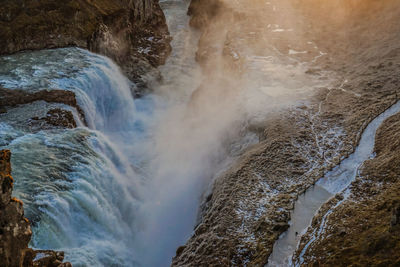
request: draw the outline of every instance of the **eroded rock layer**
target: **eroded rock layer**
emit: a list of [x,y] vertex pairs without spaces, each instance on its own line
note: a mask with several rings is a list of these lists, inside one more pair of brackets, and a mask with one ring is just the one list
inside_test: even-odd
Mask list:
[[[42,90],[35,92],[29,92],[21,90],[15,89],[6,89],[0,87],[0,113],[6,113],[8,108],[14,107],[20,105],[28,104],[37,101],[45,101],[49,103],[59,103],[69,105],[77,110],[81,120],[85,123],[85,117],[82,109],[77,103],[76,97],[74,92],[70,91],[62,90]],[[69,111],[58,109],[54,109],[49,111],[46,117],[41,119],[54,126],[63,126],[67,128],[72,128],[76,127],[76,123],[71,112]],[[40,118],[32,118],[36,121],[40,120]]]
[[22,266],[24,261],[29,261],[26,256],[27,251],[32,232],[31,231],[29,221],[24,216],[22,202],[15,198],[11,198],[13,186],[13,179],[11,175],[10,152],[11,151],[3,150],[0,153],[0,168],[1,198],[0,207],[1,211],[0,222],[0,262],[7,266]]

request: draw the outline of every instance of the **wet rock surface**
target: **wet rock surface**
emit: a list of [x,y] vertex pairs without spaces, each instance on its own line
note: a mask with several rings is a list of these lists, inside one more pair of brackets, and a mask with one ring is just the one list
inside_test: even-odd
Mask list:
[[112,1],[91,1],[73,0],[58,2],[48,0],[32,1],[20,0],[16,1],[3,1],[0,10],[0,54],[9,54],[24,50],[33,50],[74,46],[82,47],[109,57],[118,63],[131,80],[145,82],[141,76],[151,68],[155,72],[154,67],[164,63],[170,51],[168,30],[163,13],[157,0],[133,1],[124,0]]
[[[52,266],[57,267],[66,267],[71,266],[71,264],[62,262],[64,257],[62,252],[48,251],[35,251],[27,247],[32,235],[29,221],[24,216],[23,202],[11,196],[12,194],[14,180],[11,174],[11,166],[10,162],[11,158],[11,152],[8,150],[0,150],[0,182],[1,186],[0,197],[0,261],[2,266],[6,266],[15,267],[19,266],[28,267],[26,266],[48,267]],[[37,255],[41,253],[44,255],[43,259],[36,259]]]
[[45,267],[43,266],[50,267],[72,267],[71,263],[67,262],[63,263],[64,257],[64,252],[60,251],[44,250],[34,250],[33,253],[34,260],[33,263],[33,267]]
[[[69,105],[77,110],[81,120],[85,123],[85,117],[83,111],[77,103],[75,93],[71,91],[61,90],[42,90],[35,92],[29,92],[22,90],[0,88],[0,106],[3,111],[2,113],[7,113],[7,108],[15,107],[21,105],[32,103],[36,101],[44,101],[50,103],[59,103]],[[67,128],[76,128],[76,123],[71,112],[69,111],[58,109],[53,109],[47,112],[47,116],[42,118],[32,118],[31,122],[33,123],[41,121],[54,126],[63,126]]]
[[[173,266],[264,266],[267,262],[275,241],[287,228],[290,217],[290,212],[297,197],[329,170],[355,150],[362,132],[371,120],[397,101],[399,92],[398,67],[400,63],[398,38],[399,24],[396,18],[400,12],[400,6],[396,1],[380,2],[365,0],[333,5],[315,1],[269,1],[278,8],[285,5],[303,19],[297,23],[304,38],[319,48],[317,52],[300,44],[296,51],[307,49],[309,53],[296,55],[311,64],[305,75],[323,77],[327,71],[332,79],[326,87],[318,89],[305,105],[278,111],[260,124],[251,126],[257,130],[262,141],[246,152],[234,166],[215,181],[211,197],[206,200],[201,213],[201,222],[196,228],[193,235],[184,246],[179,248],[173,262]],[[246,20],[246,11],[221,12],[230,7],[226,1],[218,1],[218,9],[210,9],[207,3],[216,1],[193,1],[189,14],[193,15],[192,24],[203,31],[199,44],[198,60],[205,70],[215,63],[214,59],[223,53],[224,62],[235,72],[241,73],[241,59],[237,60],[229,51],[235,48],[235,31],[227,28],[220,22],[229,19],[234,25]],[[377,221],[375,227],[390,227],[392,221],[397,222],[396,205],[390,204],[385,212],[386,219]],[[292,36],[273,39],[276,49],[290,53],[289,41]],[[367,227],[355,208],[348,214],[338,214],[337,218],[352,218],[362,227]],[[342,240],[348,236],[348,227],[341,227],[334,238],[341,235]],[[332,256],[341,251],[339,240],[330,252]],[[216,45],[223,31],[225,37],[222,48]],[[375,188],[376,197],[383,197],[385,193]],[[346,264],[357,264],[357,259],[350,257]],[[371,210],[365,212],[366,217],[371,211],[379,219],[379,212]],[[265,17],[273,16],[271,12],[261,11]],[[385,166],[397,164],[388,159]],[[399,190],[393,187],[392,196]],[[388,261],[395,265],[394,257]],[[397,174],[393,173],[389,177],[395,178]],[[331,261],[331,266],[340,266]],[[326,15],[330,20],[321,19]],[[354,234],[363,230],[355,229]],[[309,255],[313,260],[313,251]]]
[[29,221],[24,216],[22,202],[15,198],[11,197],[14,181],[11,175],[11,166],[10,161],[11,155],[10,151],[2,150],[0,153],[0,166],[1,200],[0,207],[1,211],[0,215],[0,247],[1,245],[0,254],[0,262],[6,266],[20,266],[20,263],[25,261],[27,251],[32,232],[31,231]]
[[29,126],[38,128],[43,129],[50,127],[52,128],[53,126],[65,128],[76,128],[77,126],[72,113],[71,111],[64,110],[57,108],[56,109],[52,109],[47,112],[46,116],[41,118],[37,117],[33,117],[29,122]]

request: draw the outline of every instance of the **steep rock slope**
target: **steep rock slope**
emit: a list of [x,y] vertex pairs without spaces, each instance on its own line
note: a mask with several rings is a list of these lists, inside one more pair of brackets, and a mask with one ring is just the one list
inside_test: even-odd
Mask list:
[[[398,17],[400,5],[397,1],[378,1],[366,0],[330,2],[326,1],[289,1],[267,1],[279,11],[283,6],[293,11],[292,27],[297,35],[271,39],[276,49],[283,54],[289,54],[295,40],[298,45],[297,51],[308,51],[304,56],[312,65],[304,74],[323,78],[325,71],[332,80],[327,87],[321,88],[309,99],[307,105],[279,112],[266,118],[262,124],[252,125],[260,134],[261,142],[246,153],[237,164],[216,180],[212,194],[208,196],[202,211],[202,220],[185,246],[180,247],[173,262],[174,266],[264,266],[267,262],[275,241],[287,228],[295,199],[327,171],[352,152],[357,144],[362,131],[371,120],[399,99],[398,67],[400,63],[398,35],[399,29]],[[206,73],[210,66],[215,66],[215,58],[222,57],[226,67],[240,74],[240,62],[231,51],[236,47],[234,27],[249,18],[258,16],[256,12],[246,14],[245,10],[232,9],[229,1],[193,0],[190,11],[193,26],[202,30],[197,56]],[[306,40],[316,45],[322,53],[318,56],[313,55],[312,49],[302,46],[300,40]],[[271,18],[271,25],[276,15],[272,12],[264,12],[262,16]],[[220,40],[224,37],[220,48],[215,40]],[[256,1],[246,5],[251,6],[260,1]],[[266,23],[262,28],[268,28]]]
[[50,0],[30,1],[20,0],[14,1],[6,0],[1,2],[0,13],[0,54],[9,54],[24,50],[32,50],[72,46],[78,46],[110,57],[118,63],[130,79],[140,81],[141,76],[158,65],[163,64],[170,51],[168,30],[163,13],[157,0],[134,1],[130,0],[102,1],[79,0],[57,1]]
[[1,227],[0,244],[1,248],[0,252],[0,261],[7,266],[17,266],[21,265],[20,263],[25,261],[25,256],[32,233],[30,229],[29,221],[23,217],[24,214],[22,204],[19,200],[11,197],[13,185],[13,179],[11,175],[10,152],[11,151],[0,151],[0,161],[1,193]]
[[[338,201],[337,197],[324,206],[314,220],[310,231],[303,239],[297,257],[311,237],[309,234],[315,227],[324,229],[308,247],[302,257],[304,266],[399,266],[400,262],[400,179],[400,172],[399,168],[400,156],[399,136],[400,130],[400,113],[387,119],[378,130],[375,145],[376,157],[366,162],[356,180],[351,184],[351,196],[337,207],[332,209]],[[330,213],[321,226],[321,217],[330,209]]]
[[[399,213],[399,184],[398,157],[399,153],[398,138],[400,116],[397,114],[386,120],[378,130],[375,145],[376,157],[364,163],[356,180],[351,184],[349,198],[337,207],[333,208],[337,203],[339,199],[333,199],[323,206],[313,221],[312,226],[303,238],[295,260],[299,261],[300,252],[304,253],[302,264],[306,266],[398,266],[400,262],[400,257],[398,253],[400,244],[398,223]],[[351,8],[346,15],[342,12],[340,19],[331,17],[330,21],[336,23],[341,30],[337,31],[336,40],[340,40],[341,50],[335,51],[337,65],[327,62],[327,66],[333,67],[348,77],[349,81],[346,86],[364,88],[372,98],[381,91],[391,87],[397,100],[400,86],[400,82],[398,78],[398,69],[400,65],[400,49],[399,40],[400,24],[397,18],[400,14],[400,4],[395,1],[364,1],[350,2]],[[304,245],[312,238],[309,233],[321,227],[325,230],[303,251]],[[329,213],[322,226],[320,221],[329,209]],[[329,14],[327,10],[320,10],[319,15]],[[326,35],[321,28],[321,35]],[[348,20],[342,19],[351,16]],[[309,9],[308,12],[316,14]]]

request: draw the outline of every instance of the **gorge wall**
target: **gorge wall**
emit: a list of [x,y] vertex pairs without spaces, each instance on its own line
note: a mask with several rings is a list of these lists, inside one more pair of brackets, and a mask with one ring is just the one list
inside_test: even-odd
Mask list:
[[[201,221],[186,244],[178,249],[173,266],[194,266],[213,265],[236,266],[264,266],[267,262],[275,241],[289,226],[290,212],[297,197],[322,176],[352,152],[357,145],[362,131],[371,120],[399,100],[400,83],[398,77],[398,67],[400,63],[399,38],[400,25],[397,19],[400,13],[400,4],[395,1],[312,1],[268,1],[269,5],[257,5],[260,1],[236,6],[231,1],[193,0],[189,12],[192,17],[191,25],[202,31],[197,58],[206,73],[212,77],[216,74],[210,66],[225,66],[239,76],[242,72],[240,66],[245,58],[240,56],[239,42],[245,38],[236,29],[247,29],[252,39],[262,38],[262,31],[254,30],[256,26],[245,24],[255,18],[270,20],[270,25],[279,24],[280,28],[272,31],[283,32],[283,24],[296,33],[266,38],[268,46],[272,43],[275,48],[274,53],[300,59],[309,66],[304,75],[326,79],[325,75],[333,79],[325,86],[318,88],[306,104],[272,113],[261,124],[249,125],[259,133],[261,142],[245,153],[233,167],[216,179],[212,192],[206,199],[201,211]],[[398,218],[396,204],[384,206],[386,219],[377,223],[386,234],[370,236],[370,247],[383,248],[383,240],[388,240],[398,247],[398,240],[391,234],[396,228]],[[358,248],[347,249],[339,247],[342,241],[362,246],[363,238],[354,235],[344,235],[329,247],[331,255],[354,255]],[[318,266],[319,261],[327,266],[337,266],[338,261],[324,261],[324,251],[320,251],[316,260],[312,250],[308,256],[307,264]],[[393,196],[389,185],[369,193],[377,197],[387,194]],[[346,215],[356,220],[358,214],[356,210],[364,204],[342,209],[350,210]],[[358,258],[346,258],[346,264],[358,263]],[[316,55],[308,44],[319,48],[320,54]],[[396,173],[390,172],[390,180],[398,180]],[[307,51],[300,55],[292,51]],[[392,145],[388,142],[383,145],[388,147]],[[223,59],[216,64],[216,58]],[[339,212],[337,218],[344,218]],[[389,203],[398,203],[393,199]],[[394,223],[390,226],[390,217]]]
[[[274,78],[262,84],[279,80],[278,89],[291,85],[284,80],[299,80],[302,84],[313,88],[312,93],[308,92],[306,101],[290,101],[288,105],[262,106],[268,113],[261,113],[262,119],[246,121],[246,131],[255,132],[260,142],[247,150],[232,167],[221,174],[214,182],[212,192],[206,196],[201,209],[200,220],[188,242],[177,249],[172,266],[265,266],[275,241],[289,227],[290,213],[297,197],[353,151],[359,140],[362,131],[370,121],[399,99],[400,32],[400,4],[394,0],[385,1],[361,0],[332,2],[312,0],[270,0],[268,6],[265,1],[192,0],[188,13],[192,16],[191,25],[201,32],[196,58],[203,69],[204,81],[192,96],[190,109],[202,111],[205,119],[213,118],[217,124],[223,124],[221,112],[232,113],[231,106],[242,101],[231,103],[243,88],[252,89],[248,77],[249,58],[268,61],[270,55],[278,64],[260,68]],[[85,48],[112,58],[139,88],[132,91],[138,96],[146,90],[147,74],[158,77],[156,67],[164,62],[170,50],[168,32],[162,12],[156,0],[134,1],[94,1],[72,0],[59,2],[49,1],[19,1],[5,1],[0,10],[0,54],[8,54],[20,51],[73,46]],[[354,197],[335,213],[331,222],[332,238],[318,240],[317,244],[327,248],[332,257],[324,257],[326,251],[313,247],[306,253],[306,263],[312,265],[389,264],[384,260],[390,247],[398,249],[399,203],[397,194],[399,171],[391,165],[398,162],[398,145],[396,141],[399,116],[393,116],[380,130],[376,145],[377,158],[368,163],[357,181],[353,184]],[[35,252],[27,248],[31,235],[28,222],[23,218],[22,204],[11,196],[12,184],[9,150],[0,153],[0,175],[2,187],[0,220],[1,242],[0,260],[11,266],[30,266],[37,257],[43,266],[62,266],[63,253],[47,251]],[[22,90],[0,89],[0,113],[7,112],[8,107],[23,105],[39,100],[70,105],[82,114],[73,93],[43,90],[27,94]],[[69,113],[53,109],[43,118],[31,118],[35,122],[45,121],[48,126],[76,127]],[[392,252],[390,262],[398,263],[398,255]],[[288,73],[283,65],[295,70]],[[358,231],[365,231],[363,235],[358,235]],[[364,219],[372,217],[367,224]],[[312,226],[317,225],[318,216]],[[283,75],[275,75],[282,70]],[[52,120],[54,114],[58,121]]]
[[[109,57],[117,63],[124,73],[132,82],[131,92],[135,97],[143,94],[148,88],[147,83],[149,79],[161,79],[157,67],[164,63],[170,52],[170,38],[164,15],[157,0],[143,0],[92,1],[80,0],[56,1],[47,0],[33,1],[17,0],[19,1],[2,1],[0,9],[0,55],[5,56],[28,50],[37,50],[70,47],[80,47]],[[32,234],[29,221],[25,218],[22,202],[11,197],[13,185],[10,162],[11,152],[3,149],[0,154],[0,182],[2,186],[0,208],[0,266],[53,266],[68,267],[71,263],[62,263],[65,253],[46,250],[33,250],[28,247]],[[4,88],[0,85],[0,115],[14,112],[15,108],[27,107],[26,118],[20,127],[28,128],[32,133],[44,130],[68,128],[76,128],[79,120],[86,124],[84,113],[78,103],[74,91],[51,89],[44,86],[31,91],[26,88]],[[31,104],[46,102],[53,107],[44,111],[44,116],[29,117]],[[74,118],[73,111],[77,111],[78,119]],[[69,110],[65,105],[71,106]]]
[[132,80],[143,83],[142,75],[152,70],[159,65],[164,63],[170,51],[168,30],[163,13],[157,0],[133,1],[126,0],[108,1],[97,1],[71,0],[59,2],[50,0],[32,1],[19,0],[17,1],[3,1],[0,11],[0,54],[9,54],[24,50],[33,50],[74,46],[82,47],[107,56],[111,58],[119,64],[128,77]]

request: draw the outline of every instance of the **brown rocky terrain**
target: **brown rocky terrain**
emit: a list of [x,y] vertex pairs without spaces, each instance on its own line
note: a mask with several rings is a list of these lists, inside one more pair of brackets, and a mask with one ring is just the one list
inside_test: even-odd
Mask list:
[[[340,205],[333,209],[325,221],[323,227],[324,231],[311,243],[303,257],[305,266],[399,266],[400,262],[400,204],[400,197],[399,193],[400,187],[399,153],[400,113],[387,119],[378,130],[375,145],[376,157],[366,162],[357,178],[351,185],[351,195]],[[313,228],[320,228],[322,216],[341,199],[340,197],[332,200],[323,207],[313,222]],[[311,237],[309,234],[311,229],[303,239],[299,251],[304,247]]]
[[14,180],[11,174],[11,154],[9,150],[0,150],[0,184],[1,184],[0,199],[0,262],[2,266],[19,267],[27,267],[31,266],[44,267],[70,267],[71,263],[62,263],[64,256],[63,252],[45,251],[35,251],[27,247],[32,235],[30,227],[30,223],[24,216],[23,202],[11,196],[12,194]]
[[170,51],[169,40],[169,35],[163,12],[158,4],[158,0],[130,1],[126,0],[106,1],[71,0],[58,2],[49,0],[33,1],[20,0],[16,1],[10,1],[4,0],[1,5],[0,12],[0,54],[9,54],[24,50],[33,50],[73,46],[81,47],[108,56],[118,63],[129,78],[138,82],[144,82],[141,77],[147,72],[153,70],[157,66],[164,63]]
[[[303,265],[308,266],[396,266],[400,264],[398,251],[400,243],[397,222],[398,213],[399,189],[398,157],[399,148],[397,144],[399,113],[386,120],[377,132],[375,147],[376,157],[364,163],[361,172],[352,184],[350,197],[332,211],[324,223],[324,231],[316,239],[305,252]],[[336,61],[341,64],[331,64],[340,72],[352,78],[348,86],[363,88],[371,94],[375,94],[389,88],[394,91],[393,95],[398,99],[399,82],[397,70],[400,64],[399,55],[398,34],[400,30],[400,24],[396,18],[400,13],[400,5],[395,1],[355,1],[346,15],[349,19],[341,22],[340,27],[347,27],[346,31],[337,31],[342,35],[337,37],[348,52],[336,51]],[[314,219],[311,228],[306,236],[302,238],[301,245],[297,253],[297,257],[310,238],[309,233],[314,229],[320,227],[322,216],[339,201],[340,197],[328,202]],[[350,64],[355,64],[356,69]]]
[[[33,1],[19,0],[15,1],[3,0],[0,6],[0,55],[5,55],[27,50],[35,50],[77,46],[110,57],[119,65],[128,78],[136,83],[135,96],[141,95],[147,88],[147,74],[157,77],[158,73],[156,67],[164,63],[170,52],[170,38],[164,15],[157,0],[118,0],[114,1],[104,0],[99,1],[83,0],[53,1],[47,0]],[[24,212],[22,202],[11,197],[13,182],[11,175],[10,156],[10,151],[0,151],[0,182],[2,186],[0,209],[0,266],[70,266],[70,263],[62,263],[64,256],[63,252],[45,251],[35,251],[27,247],[31,237],[30,222],[23,216]],[[71,91],[57,90],[42,90],[34,92],[29,92],[22,90],[0,88],[0,113],[5,113],[14,107],[41,101],[68,105],[76,109],[81,120],[85,123],[84,115],[76,100],[75,94]],[[51,129],[55,127],[74,128],[77,124],[71,111],[60,108],[51,108],[44,117],[34,117],[27,121],[27,126],[32,129]]]
[[52,127],[57,126],[65,128],[76,128],[77,124],[75,120],[71,111],[64,110],[59,108],[55,108],[48,111],[45,117],[33,117],[30,122],[30,126],[35,125],[34,127],[38,128],[42,130],[47,128],[49,125],[51,129]]
[[[208,196],[201,212],[202,218],[193,235],[184,246],[179,248],[173,262],[173,266],[264,266],[267,262],[275,241],[288,227],[290,212],[296,199],[302,192],[353,151],[359,141],[362,131],[371,120],[399,100],[398,70],[400,63],[399,21],[400,5],[397,1],[376,1],[368,0],[346,1],[269,1],[279,11],[285,10],[287,16],[277,15],[267,8],[255,5],[256,1],[238,6],[229,1],[194,0],[189,11],[192,16],[192,25],[202,30],[197,56],[206,73],[210,66],[223,66],[224,71],[236,73],[239,77],[244,71],[240,68],[245,61],[234,56],[240,53],[243,27],[257,33],[254,38],[263,38],[281,54],[290,54],[290,49],[308,52],[297,55],[309,66],[304,75],[328,80],[327,85],[317,90],[308,99],[307,104],[275,111],[263,123],[249,126],[260,134],[261,142],[248,150],[234,166],[215,181],[212,194]],[[362,236],[370,238],[369,247],[365,251],[373,264],[382,259],[386,240],[398,247],[398,239],[389,230],[398,226],[390,226],[391,217],[397,223],[396,188],[389,185],[376,188],[372,192],[379,192],[373,197],[386,196],[376,203],[387,203],[383,206],[378,204],[363,212],[359,221],[356,212],[361,206],[352,206],[347,216],[360,223],[348,237],[345,233],[339,240],[365,245],[364,239],[357,233],[368,228],[369,223],[362,221],[372,211],[376,212],[371,224],[380,232],[371,236],[367,230]],[[262,29],[268,25],[268,19],[272,25],[276,22],[294,30],[277,38],[263,37]],[[344,250],[337,241],[332,244],[330,254],[343,258],[347,252],[357,254],[359,249]],[[342,266],[364,266],[367,261],[351,256]],[[391,142],[383,142],[381,150],[398,152]],[[386,155],[383,170],[396,162]],[[390,179],[394,181],[399,177],[395,172],[389,172]],[[324,262],[330,266],[338,266],[339,261]],[[320,260],[325,254],[320,250],[316,255]],[[397,255],[388,260],[395,265]],[[376,262],[370,251],[377,251]],[[203,93],[196,91],[196,98]],[[263,49],[255,45],[254,50]],[[247,48],[255,43],[250,41]],[[308,258],[313,259],[313,251]],[[314,47],[307,47],[308,42]]]

